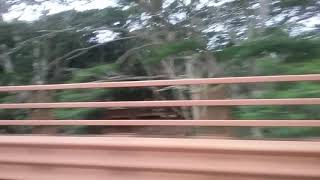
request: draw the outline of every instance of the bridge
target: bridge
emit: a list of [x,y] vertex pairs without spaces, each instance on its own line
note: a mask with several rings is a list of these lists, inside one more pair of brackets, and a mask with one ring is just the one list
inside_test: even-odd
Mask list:
[[[72,179],[83,180],[92,180],[111,179],[116,180],[143,179],[164,180],[210,180],[214,179],[221,180],[316,180],[320,179],[320,142],[316,140],[295,141],[273,140],[226,140],[203,137],[191,138],[149,138],[143,137],[73,136],[25,135],[1,135],[0,140],[0,179],[9,180],[68,180]],[[320,120],[183,120],[138,120],[0,120],[0,126],[70,126],[74,125],[97,126],[173,126],[182,127],[191,126],[238,127],[320,127]],[[288,106],[305,105],[320,105],[320,98],[296,98],[292,99],[241,99],[146,101],[96,102],[62,102],[0,104],[0,109],[44,109],[67,108],[105,108],[122,107],[133,108],[154,107],[209,106],[237,106],[284,105]],[[273,83],[279,82],[320,81],[320,74],[302,75],[264,76],[196,79],[164,80],[68,84],[17,86],[6,86],[0,87],[0,92],[35,91],[43,91],[77,89],[139,87],[185,85],[224,84]]]

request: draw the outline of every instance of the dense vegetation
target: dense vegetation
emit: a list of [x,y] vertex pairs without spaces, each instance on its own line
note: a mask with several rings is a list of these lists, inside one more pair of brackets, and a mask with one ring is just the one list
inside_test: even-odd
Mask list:
[[[10,21],[0,21],[0,85],[42,84],[123,80],[168,79],[187,77],[210,77],[233,76],[320,73],[320,46],[319,25],[307,30],[301,22],[316,17],[320,10],[319,3],[315,0],[238,0],[223,2],[208,3],[201,6],[199,1],[137,1],[122,0],[117,7],[111,7],[99,10],[91,10],[80,12],[72,10],[52,15],[44,15],[34,22]],[[49,94],[48,101],[86,101],[164,99],[192,99],[192,87],[181,88],[174,87],[165,89],[125,89],[117,90],[109,89],[57,91]],[[320,97],[320,83],[273,83],[263,85],[229,86],[230,98],[299,98]],[[286,106],[260,107],[238,107],[232,109],[232,119],[320,119],[319,106]],[[320,130],[315,128],[282,128],[274,129],[267,128],[259,130],[263,137],[289,137],[312,136],[320,134]],[[56,119],[100,119],[103,113],[102,109],[62,109],[51,112]],[[1,93],[0,98],[1,103],[24,102],[34,101],[36,95],[25,93]],[[2,111],[0,113],[0,119],[28,119],[34,116],[32,111]],[[85,127],[76,128],[72,127],[63,130],[71,133],[76,132],[85,133],[89,130]],[[25,128],[13,128],[3,127],[6,132],[24,132],[30,130]],[[198,118],[190,109],[185,112],[179,109],[185,118]],[[100,37],[107,33],[112,35],[114,40],[107,40]]]

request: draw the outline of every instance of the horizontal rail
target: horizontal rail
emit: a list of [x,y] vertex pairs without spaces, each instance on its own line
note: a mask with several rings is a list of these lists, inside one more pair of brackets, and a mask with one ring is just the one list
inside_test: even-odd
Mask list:
[[0,104],[0,109],[39,109],[62,108],[102,108],[125,107],[177,107],[184,106],[182,107],[199,106],[245,106],[268,105],[320,105],[320,98],[299,98],[297,99],[243,99],[221,100],[185,100],[163,101],[129,101],[107,102],[76,102],[54,103],[33,103],[11,104]]
[[239,127],[320,127],[320,120],[0,120],[0,126],[202,126]]
[[0,136],[0,148],[4,146],[19,146],[28,147],[32,146],[39,147],[48,147],[48,148],[56,146],[67,147],[74,148],[72,147],[95,149],[109,148],[118,149],[140,149],[157,150],[161,151],[164,149],[171,149],[177,151],[200,151],[204,152],[209,151],[222,151],[229,152],[236,151],[243,152],[241,151],[260,152],[258,151],[270,152],[300,154],[320,154],[320,142],[300,141],[270,141],[248,140],[230,140],[208,139],[191,139],[169,138],[144,138],[122,137],[98,137],[100,136],[88,137],[85,136],[81,137],[38,136],[34,135],[32,136]]
[[278,82],[285,82],[308,81],[320,81],[320,74],[310,74],[308,75],[291,75],[269,76],[265,76],[243,77],[235,77],[213,78],[189,79],[165,80],[159,80],[137,81],[110,82],[89,83],[67,84],[40,85],[15,86],[4,86],[0,87],[0,92],[25,91],[55,90],[78,89],[108,88],[138,87],[162,86],[181,85],[191,85],[214,84],[230,84],[253,83]]
[[214,179],[229,180],[233,179],[246,180],[289,180],[293,179],[314,180],[320,178],[320,142],[278,141],[250,141],[228,140],[196,139],[138,138],[94,137],[59,137],[37,136],[28,137],[24,136],[0,136],[0,179],[9,179],[40,180],[42,179],[51,180],[59,179],[64,180],[74,179],[88,180],[112,179],[116,180],[133,179],[178,180],[203,180]]

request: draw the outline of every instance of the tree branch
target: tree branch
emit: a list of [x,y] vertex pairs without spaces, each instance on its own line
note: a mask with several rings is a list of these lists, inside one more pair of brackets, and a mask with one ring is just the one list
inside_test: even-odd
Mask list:
[[130,49],[127,51],[121,56],[117,59],[115,63],[118,64],[123,64],[130,55],[136,51],[146,47],[157,45],[159,45],[162,43],[149,43],[151,44],[146,44],[141,46]]
[[123,40],[133,39],[139,37],[137,36],[128,36],[130,37],[119,38],[109,41],[91,46],[83,48],[76,49],[62,56],[57,58],[50,63],[49,62],[48,69],[50,69],[60,62],[61,61],[66,59],[69,60],[73,59],[80,56],[84,54],[83,52],[86,52],[90,50],[104,45],[110,43]]
[[35,37],[28,39],[18,43],[18,46],[15,47],[9,50],[9,51],[5,54],[10,55],[14,53],[22,48],[26,45],[28,45],[28,43],[34,40],[36,40],[53,35],[57,33],[59,33],[67,31],[74,30],[74,28],[68,28],[66,29],[53,31],[49,33],[45,34]]

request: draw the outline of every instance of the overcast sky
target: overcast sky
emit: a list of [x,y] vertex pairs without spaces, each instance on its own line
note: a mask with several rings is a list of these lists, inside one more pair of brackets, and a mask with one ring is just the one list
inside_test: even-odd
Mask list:
[[38,19],[41,15],[43,11],[49,11],[49,14],[53,14],[68,10],[74,9],[79,11],[83,11],[91,9],[102,9],[111,6],[117,6],[117,4],[115,0],[93,0],[89,3],[84,0],[78,0],[67,6],[56,3],[55,3],[48,1],[42,4],[43,5],[38,5],[30,6],[26,7],[26,5],[22,4],[18,6],[14,6],[10,12],[4,15],[4,19],[8,21],[15,18],[20,17],[19,20],[30,21],[32,21]]
[[[85,0],[77,0],[72,3],[68,5],[63,5],[55,3],[48,1],[40,5],[28,6],[22,4],[18,6],[14,6],[9,13],[4,15],[4,19],[8,21],[17,18],[20,20],[29,21],[37,20],[45,10],[49,15],[73,9],[79,11],[83,11],[91,9],[102,9],[108,7],[114,6],[118,6],[117,0],[91,0],[89,3]],[[302,22],[300,22],[303,26],[300,28],[295,28],[294,34],[298,34],[304,31],[313,30],[315,26],[320,24],[320,15],[307,19]],[[200,9],[206,6],[220,6],[226,3],[231,2],[236,0],[223,0],[219,1],[211,0],[200,0],[199,4],[197,5],[196,9]],[[113,39],[118,35],[108,30],[104,30],[100,32],[96,32],[97,36],[95,40],[99,42],[103,42],[108,41]],[[180,12],[175,14],[171,14],[170,22],[174,24],[186,18],[186,12]],[[219,31],[219,27],[223,29],[226,27],[214,25],[216,26],[210,27],[204,31]],[[142,24],[131,24],[130,29],[132,30],[136,30],[140,28]],[[164,8],[168,7],[172,3],[176,0],[164,0]],[[271,25],[273,20],[281,20],[286,14],[280,14],[279,17],[276,17],[270,20]],[[145,14],[141,14],[141,20],[148,20],[149,15]],[[183,0],[186,5],[190,4],[192,0]],[[259,8],[258,4],[255,8]]]
[[[117,0],[92,0],[89,3],[85,0],[77,0],[72,3],[68,5],[63,5],[55,3],[48,1],[41,5],[27,6],[23,4],[18,6],[14,6],[10,12],[4,15],[4,19],[8,21],[17,18],[20,20],[28,21],[32,21],[38,19],[41,15],[43,11],[48,11],[48,14],[53,14],[72,9],[79,11],[83,11],[91,9],[101,9],[112,6],[117,6]],[[200,9],[205,6],[219,6],[225,3],[230,2],[236,0],[223,0],[219,1],[211,0],[200,0],[200,1],[196,8]],[[310,18],[301,23],[308,29],[314,29],[315,25],[320,24],[320,15]],[[172,21],[174,22],[184,18],[184,14],[181,13],[174,16]],[[164,8],[168,6],[176,0],[164,0]],[[187,4],[191,3],[191,0],[184,0],[184,3]]]
[[[41,5],[27,6],[23,4],[13,7],[13,8],[9,13],[4,16],[5,20],[9,21],[11,20],[19,17],[19,20],[30,21],[32,21],[38,19],[41,15],[43,11],[49,11],[49,14],[53,14],[68,10],[74,9],[79,11],[83,11],[91,9],[101,9],[112,6],[117,6],[117,0],[93,0],[89,3],[85,0],[78,0],[67,6],[56,3],[53,3],[49,1],[46,2]],[[200,1],[196,8],[200,9],[205,6],[219,6],[223,4],[229,2],[234,1],[236,0],[222,0],[218,1],[212,0],[200,0]],[[165,8],[175,1],[176,0],[164,0],[164,8]],[[186,5],[190,4],[192,0],[183,0]]]

